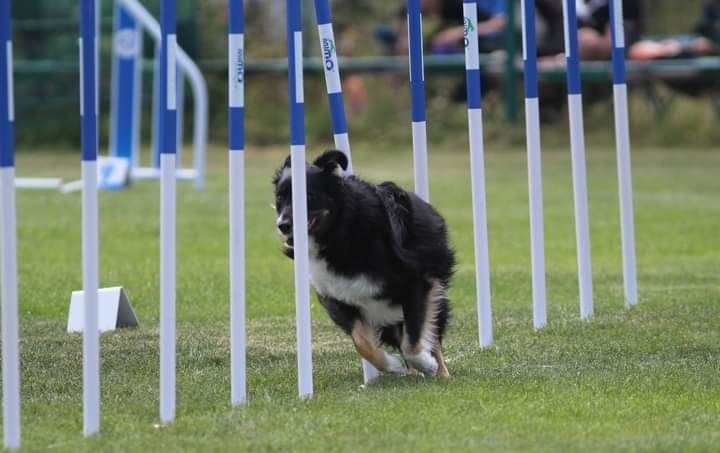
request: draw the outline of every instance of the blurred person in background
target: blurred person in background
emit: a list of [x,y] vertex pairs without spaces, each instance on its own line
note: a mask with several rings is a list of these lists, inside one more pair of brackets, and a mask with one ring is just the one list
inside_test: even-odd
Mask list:
[[[430,45],[429,52],[435,54],[460,53],[464,52],[464,16],[462,7],[457,0],[425,0],[422,7],[428,11],[423,13],[435,16],[439,22],[436,26],[434,33],[430,38]],[[479,47],[480,53],[487,53],[501,49],[503,45],[502,38],[507,21],[505,0],[478,0],[478,14],[477,33],[479,37]]]
[[[578,31],[580,58],[584,60],[610,60],[612,53],[609,2],[613,0],[576,0],[576,4],[578,20]],[[630,48],[641,36],[644,17],[641,0],[623,0],[623,13],[626,49]]]
[[716,55],[720,54],[720,0],[705,0],[702,5],[701,13],[694,28],[694,33],[689,35],[683,35],[660,40],[644,40],[633,45],[629,51],[629,57],[638,60],[668,59],[677,58],[687,58]]
[[[424,51],[428,54],[455,54],[464,52],[464,22],[463,3],[458,0],[422,0]],[[506,16],[506,0],[478,0],[478,23],[476,28],[479,38],[479,53],[489,53],[503,48],[503,34],[507,23]],[[398,10],[394,27],[377,27],[376,36],[386,48],[390,54],[404,57],[408,56],[407,8],[404,6]],[[367,93],[359,75],[346,78],[345,89],[350,115],[365,112],[367,105]],[[453,100],[464,99],[465,88],[464,81],[449,95]]]

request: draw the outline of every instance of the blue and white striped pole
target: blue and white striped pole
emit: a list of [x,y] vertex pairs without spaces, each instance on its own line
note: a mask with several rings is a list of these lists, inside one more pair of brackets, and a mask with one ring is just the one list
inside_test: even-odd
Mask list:
[[315,0],[315,7],[324,72],[333,129],[335,147],[346,154],[349,163],[347,172],[352,174],[352,164],[347,122],[345,112],[340,74],[330,8],[328,0]]
[[613,65],[613,78],[615,125],[619,189],[620,212],[625,302],[627,306],[635,306],[638,300],[637,287],[635,243],[631,165],[629,123],[627,88],[625,70],[625,43],[622,0],[611,0],[610,5],[610,16],[613,51],[612,57]]
[[98,321],[99,254],[98,249],[99,242],[97,172],[98,132],[98,113],[96,77],[97,54],[95,0],[81,0],[80,9],[81,14],[80,25],[80,98],[82,132],[81,136],[82,156],[82,233],[84,313],[83,348],[83,428],[85,437],[96,434],[100,428],[99,340]]
[[0,0],[0,218],[1,242],[2,252],[0,264],[1,268],[0,287],[2,302],[2,375],[4,446],[8,449],[15,449],[20,447],[21,440],[20,411],[19,329],[17,267],[17,248],[15,194],[13,66],[11,23],[11,0]]
[[[315,7],[323,66],[333,129],[335,147],[346,154],[348,161],[347,174],[353,174],[350,144],[340,75],[340,71],[332,22],[332,16],[328,0],[315,0]],[[379,372],[367,361],[362,359],[364,382],[368,383],[379,376]]]
[[175,0],[162,0],[161,5],[160,103],[160,133],[161,201],[160,257],[161,261],[160,278],[160,420],[165,424],[174,420],[176,389],[175,348],[176,254],[176,128],[177,102],[176,51],[177,47],[176,28]]
[[300,398],[310,397],[313,392],[312,359],[311,324],[309,296],[308,244],[307,215],[305,134],[303,70],[303,51],[301,5],[301,0],[287,0],[288,95],[290,115],[293,226],[296,317],[298,373],[298,390]]
[[428,162],[427,153],[427,144],[424,73],[421,0],[407,0],[407,11],[408,43],[409,55],[412,121],[412,131],[415,189],[416,194],[425,201],[429,201]]
[[522,14],[522,23],[525,95],[526,125],[526,135],[528,159],[528,172],[530,216],[532,285],[533,297],[533,320],[535,329],[542,329],[547,324],[545,274],[543,208],[540,130],[537,67],[537,53],[535,23],[535,0],[522,0],[521,10]]
[[244,17],[243,0],[230,0],[228,7],[228,61],[229,125],[229,191],[230,301],[230,340],[231,362],[231,404],[235,406],[244,403],[247,398],[246,369],[245,275],[244,186],[244,150],[245,146],[244,127],[244,79],[245,75],[244,36]]
[[593,296],[588,204],[583,114],[578,37],[576,5],[575,0],[563,0],[563,5],[565,48],[567,67],[567,79],[572,165],[575,220],[578,272],[580,307],[580,314],[582,319],[589,319],[593,314]]
[[490,283],[488,241],[485,184],[481,78],[479,58],[479,40],[477,30],[477,0],[463,0],[465,57],[467,92],[469,138],[470,151],[475,255],[476,285],[476,293],[478,316],[478,326],[480,347],[492,346],[493,340]]

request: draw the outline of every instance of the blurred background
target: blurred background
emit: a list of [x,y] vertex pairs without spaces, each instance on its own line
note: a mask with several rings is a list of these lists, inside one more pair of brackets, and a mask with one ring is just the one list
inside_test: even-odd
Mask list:
[[[720,62],[717,57],[720,44],[720,2],[713,0],[625,0],[626,30],[629,42],[632,133],[635,144],[710,147],[720,143]],[[13,2],[17,138],[19,152],[28,152],[52,144],[71,151],[79,145],[77,36],[78,32],[77,0],[24,0]],[[371,140],[378,145],[409,142],[409,92],[407,78],[403,1],[371,0],[332,1],[337,47],[341,62],[351,138]],[[281,60],[285,58],[285,0],[246,0],[247,95],[247,132],[249,147],[287,144],[286,73]],[[481,36],[486,137],[491,144],[518,145],[524,143],[522,104],[522,74],[520,70],[519,1],[493,0],[481,2]],[[465,148],[467,130],[464,78],[460,0],[424,0],[429,140]],[[210,97],[210,141],[220,145],[226,141],[226,47],[226,0],[178,0],[178,42],[198,64],[207,80]],[[583,71],[587,134],[596,141],[612,143],[612,99],[606,0],[578,0],[581,49],[585,62]],[[566,98],[562,40],[562,8],[560,0],[537,0],[541,81],[543,140],[549,145],[567,142]],[[316,59],[319,55],[313,2],[304,0],[307,69],[305,78],[308,144],[328,143],[332,137],[323,76]],[[112,0],[102,0],[101,79],[101,151],[106,152],[111,76],[111,55],[114,6]],[[152,105],[152,42],[145,39],[143,118],[149,119]],[[143,5],[158,18],[160,0],[143,0]],[[192,123],[192,108],[185,112],[187,126]],[[149,141],[150,127],[143,127],[144,142]],[[192,128],[185,127],[186,138]]]

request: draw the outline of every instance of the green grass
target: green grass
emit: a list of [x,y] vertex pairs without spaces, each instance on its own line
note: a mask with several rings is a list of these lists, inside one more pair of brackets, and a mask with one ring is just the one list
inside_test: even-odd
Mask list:
[[[592,149],[588,157],[592,249],[596,313],[592,322],[579,321],[569,153],[566,149],[548,150],[543,159],[549,326],[539,333],[532,330],[526,164],[522,150],[492,150],[486,158],[495,347],[479,350],[476,329],[468,157],[465,150],[431,149],[431,199],[448,220],[459,263],[451,294],[455,313],[445,345],[451,380],[388,377],[366,387],[352,343],[333,327],[317,303],[313,302],[315,396],[305,402],[296,399],[292,263],[282,256],[271,209],[270,173],[284,159],[285,148],[252,152],[247,156],[249,405],[232,410],[229,406],[226,156],[221,148],[212,149],[207,190],[198,193],[181,183],[178,199],[178,421],[168,426],[158,426],[158,183],[142,182],[127,191],[101,194],[101,281],[104,286],[125,285],[141,321],[141,327],[102,336],[102,434],[87,441],[81,435],[81,336],[64,333],[70,291],[81,288],[80,196],[21,191],[18,202],[22,351],[23,439],[26,450],[94,451],[98,449],[122,451],[337,450],[716,450],[720,444],[720,189],[720,155],[712,152],[638,149],[633,154],[640,305],[631,311],[623,308],[615,161],[612,149]],[[411,188],[410,151],[401,148],[382,154],[356,143],[356,170],[371,181],[391,179]],[[40,152],[19,156],[19,174],[77,176],[79,165],[74,155]]]

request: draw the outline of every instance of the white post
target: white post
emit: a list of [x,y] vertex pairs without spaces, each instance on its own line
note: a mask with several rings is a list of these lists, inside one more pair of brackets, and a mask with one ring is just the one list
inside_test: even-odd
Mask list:
[[528,178],[530,209],[531,257],[533,300],[533,320],[535,329],[542,329],[547,324],[546,302],[543,210],[540,130],[537,74],[537,57],[535,27],[535,0],[522,0],[522,11],[523,55],[525,70],[525,86],[526,134],[528,161]]
[[625,302],[626,306],[634,306],[638,303],[633,205],[629,123],[627,88],[625,69],[625,43],[622,0],[611,0],[610,7],[611,32],[613,45],[613,79],[615,123],[619,192],[624,290]]
[[480,347],[489,347],[493,342],[488,242],[485,183],[483,128],[481,86],[481,78],[479,60],[479,50],[477,28],[477,6],[475,0],[463,0],[464,17],[465,55],[467,88],[468,120],[473,210],[474,242],[476,281],[476,295],[478,318],[478,327]]
[[563,5],[565,48],[567,67],[567,77],[572,166],[575,221],[580,307],[580,314],[582,319],[589,319],[593,314],[593,298],[590,241],[585,151],[581,82],[576,9],[575,0],[563,0]]
[[299,1],[287,0],[288,95],[290,107],[292,199],[295,291],[298,371],[298,390],[300,398],[310,397],[313,393],[311,323],[309,292],[309,253],[308,248],[305,141],[302,32],[301,6]]
[[231,404],[235,406],[244,403],[247,398],[246,366],[245,272],[244,161],[244,79],[245,75],[244,38],[244,12],[242,0],[230,0],[228,10],[228,109],[229,179],[230,263],[230,336],[231,358]]
[[161,0],[161,24],[162,34],[160,68],[160,137],[161,142],[160,153],[161,228],[160,235],[160,392],[160,418],[163,423],[173,422],[175,415],[176,383],[176,195],[176,164],[177,90],[176,85],[177,51],[175,7],[175,0]]
[[21,446],[19,327],[17,265],[16,200],[15,187],[14,116],[13,69],[11,19],[11,0],[0,0],[0,220],[0,245],[1,249],[0,262],[0,295],[2,303],[1,319],[2,349],[2,378],[4,446],[8,449],[15,449]]
[[82,234],[83,290],[85,294],[83,344],[83,430],[85,436],[92,436],[100,430],[100,384],[99,371],[100,352],[98,322],[99,257],[98,196],[97,187],[98,113],[96,73],[97,54],[95,0],[81,0],[81,13],[79,46],[80,54],[80,80],[82,132]]

